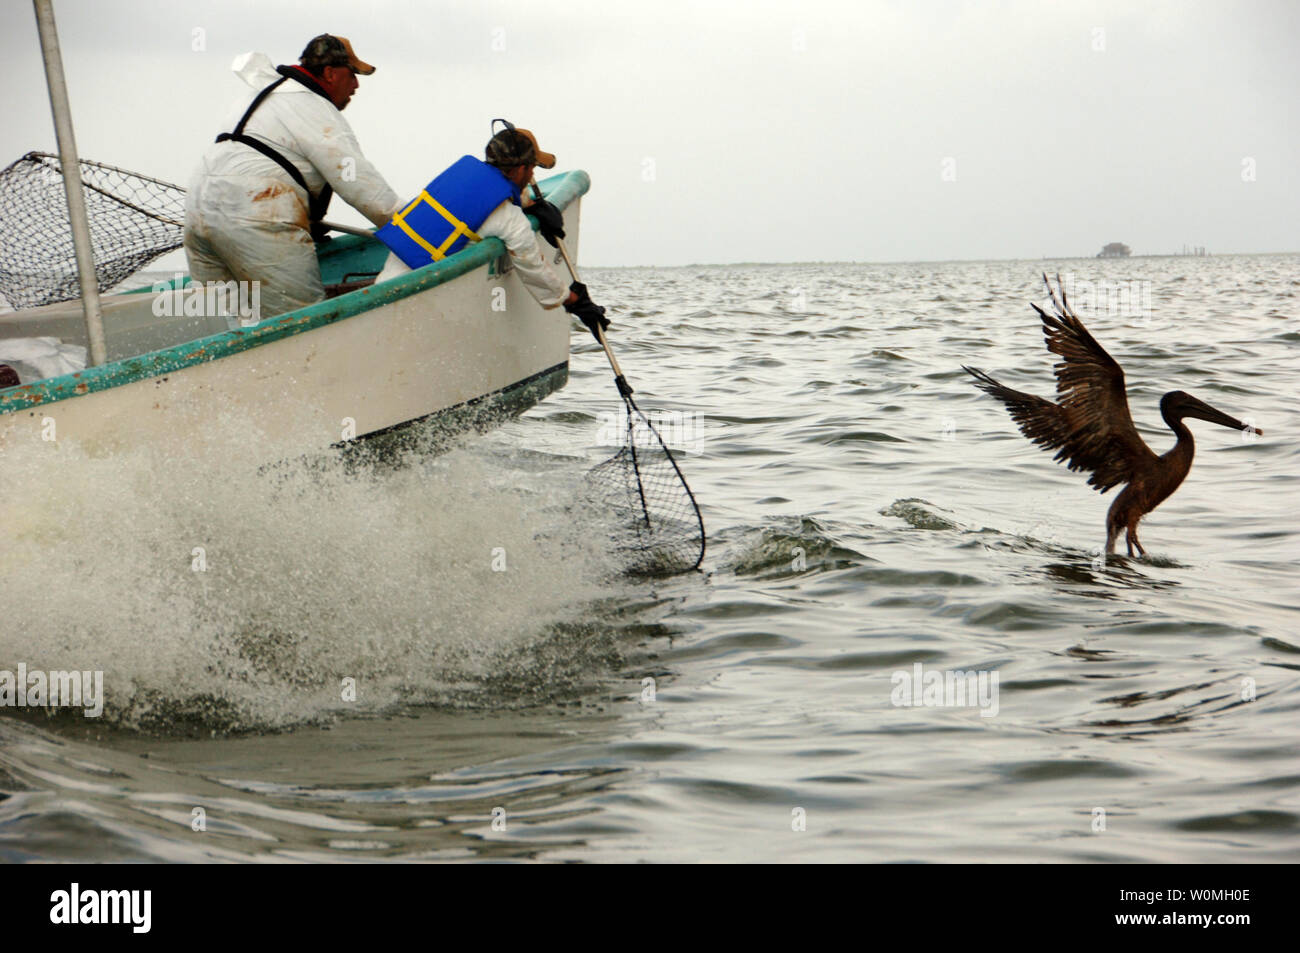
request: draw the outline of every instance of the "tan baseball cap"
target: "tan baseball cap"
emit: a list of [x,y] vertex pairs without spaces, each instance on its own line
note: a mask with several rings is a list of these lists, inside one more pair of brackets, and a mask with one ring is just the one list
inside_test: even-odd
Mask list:
[[376,67],[358,59],[348,39],[328,34],[322,34],[309,41],[300,58],[300,63],[304,66],[347,66],[357,73],[365,75],[374,74]]
[[557,162],[555,155],[541,150],[534,134],[525,129],[510,127],[499,132],[490,139],[485,151],[487,159],[495,165],[506,167],[522,165],[536,165],[546,169],[553,168]]

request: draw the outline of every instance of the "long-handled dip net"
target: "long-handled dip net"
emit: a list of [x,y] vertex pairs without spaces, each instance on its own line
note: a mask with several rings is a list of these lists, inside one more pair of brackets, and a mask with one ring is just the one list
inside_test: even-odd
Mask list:
[[655,427],[638,408],[602,332],[598,336],[615,371],[615,380],[626,409],[621,450],[588,472],[591,493],[612,512],[618,528],[615,546],[628,571],[636,574],[667,575],[697,569],[705,553],[705,531],[699,507],[673,455]]
[[[633,400],[632,392],[598,324],[594,332],[610,363],[625,411],[621,427],[623,439],[621,450],[588,472],[590,495],[612,512],[616,526],[615,547],[628,573],[669,575],[698,569],[705,555],[706,537],[702,516],[693,494],[675,458],[662,436]],[[562,238],[555,239],[573,281],[580,281]],[[543,197],[534,180],[531,185],[538,198]]]
[[[80,298],[80,291],[73,239],[69,224],[62,171],[58,157],[47,153],[30,152],[0,172],[0,294],[14,310]],[[179,186],[101,163],[80,159],[79,166],[88,214],[97,281],[101,292],[110,289],[153,260],[182,245],[185,190]]]

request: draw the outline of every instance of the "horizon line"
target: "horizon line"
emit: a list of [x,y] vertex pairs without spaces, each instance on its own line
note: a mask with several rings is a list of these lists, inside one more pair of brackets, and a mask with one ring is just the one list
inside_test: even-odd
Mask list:
[[1142,258],[1221,258],[1300,254],[1300,250],[1249,252],[1228,252],[1199,255],[1178,253],[1146,254],[1103,258],[1096,255],[1081,256],[1077,255],[1043,256],[1039,258],[1014,257],[1008,258],[975,258],[872,260],[828,260],[697,262],[667,265],[663,264],[610,265],[583,263],[584,268],[618,269],[623,268],[675,268],[798,265],[844,265],[851,264],[874,265],[969,263],[988,262],[1095,260],[1115,261]]

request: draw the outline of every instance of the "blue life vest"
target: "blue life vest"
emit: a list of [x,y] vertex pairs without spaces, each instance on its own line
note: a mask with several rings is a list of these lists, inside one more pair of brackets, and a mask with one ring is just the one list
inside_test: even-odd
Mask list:
[[415,269],[452,255],[480,237],[475,231],[504,200],[519,202],[520,192],[499,170],[471,156],[464,156],[430,182],[420,194],[394,216],[388,224],[377,230],[376,234],[408,267]]

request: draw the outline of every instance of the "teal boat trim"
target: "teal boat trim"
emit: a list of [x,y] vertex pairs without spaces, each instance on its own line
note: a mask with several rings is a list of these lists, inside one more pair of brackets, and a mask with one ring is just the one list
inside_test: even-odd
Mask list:
[[[445,283],[496,261],[507,252],[501,240],[489,237],[443,260],[395,278],[378,287],[367,287],[271,318],[253,327],[232,330],[141,355],[0,391],[0,414],[12,413],[180,371],[380,308]],[[377,239],[348,235],[333,239],[322,252],[322,270],[333,271],[372,259],[382,249],[381,263],[388,251]],[[547,179],[543,184],[546,198],[562,209],[587,192],[591,181],[585,172],[577,170]],[[154,290],[152,285],[134,293]]]

